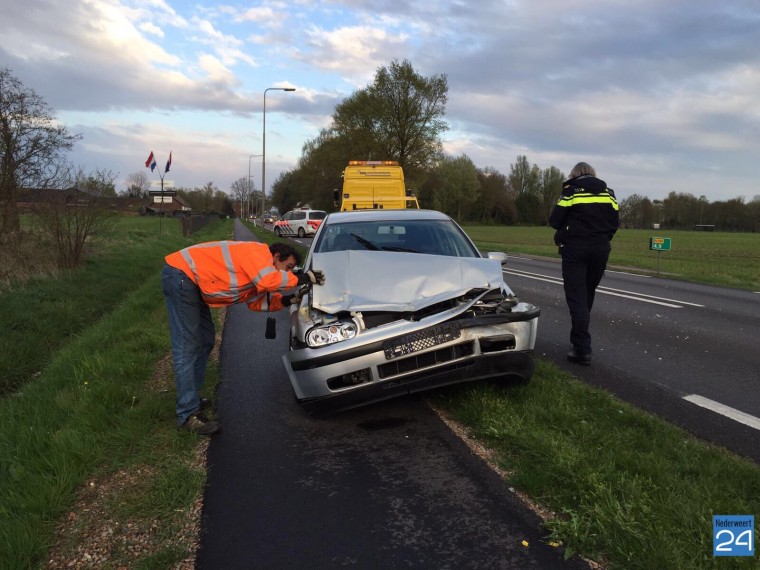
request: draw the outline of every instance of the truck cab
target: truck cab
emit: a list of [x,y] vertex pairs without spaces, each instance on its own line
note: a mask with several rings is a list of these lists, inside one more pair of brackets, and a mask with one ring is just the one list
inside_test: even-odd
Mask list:
[[403,170],[397,161],[365,161],[351,160],[343,173],[343,182],[342,191],[334,190],[335,205],[340,205],[340,211],[368,209],[404,209],[409,208],[420,209],[417,199],[405,186]]

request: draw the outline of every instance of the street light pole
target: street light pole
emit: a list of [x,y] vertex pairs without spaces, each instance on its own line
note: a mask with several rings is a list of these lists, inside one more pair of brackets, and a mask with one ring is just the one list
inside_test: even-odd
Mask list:
[[[278,90],[291,92],[297,90],[294,88],[283,88],[271,87],[266,89],[265,88],[263,103],[263,122],[262,145],[262,216],[263,216],[265,205],[265,196],[266,194],[265,177],[266,131],[266,93],[270,90]],[[262,219],[262,228],[263,226],[263,217]]]
[[[251,159],[255,157],[260,157],[262,156],[253,154],[249,156],[248,181],[248,196],[249,214],[250,216],[250,207],[252,191],[251,180]],[[263,216],[263,210],[262,213]]]

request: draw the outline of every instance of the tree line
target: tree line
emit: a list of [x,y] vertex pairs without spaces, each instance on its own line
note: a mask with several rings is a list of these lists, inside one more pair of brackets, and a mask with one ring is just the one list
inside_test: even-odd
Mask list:
[[[296,167],[278,176],[264,210],[274,206],[280,213],[304,204],[330,211],[336,208],[332,191],[341,187],[341,175],[349,160],[396,160],[403,166],[408,188],[416,194],[422,207],[443,211],[463,223],[544,225],[559,195],[565,174],[556,167],[541,168],[519,154],[506,175],[493,167],[478,168],[466,154],[451,156],[444,154],[441,136],[449,129],[444,117],[448,98],[447,75],[424,77],[415,71],[409,60],[394,61],[377,69],[373,82],[336,105],[330,125],[304,144]],[[64,156],[82,136],[69,133],[65,126],[59,125],[43,99],[16,79],[8,68],[0,68],[0,243],[19,235],[18,193],[23,188],[77,188],[94,195],[115,196],[112,173],[97,172],[87,175],[81,167],[75,168],[67,163]],[[671,192],[664,200],[654,200],[635,194],[619,201],[622,226],[643,229],[657,223],[674,230],[709,224],[722,231],[760,231],[760,194],[747,203],[741,198],[715,202],[686,193]],[[226,193],[210,182],[201,187],[176,189],[178,194],[195,212],[228,214],[261,214],[262,195],[245,176],[234,182]],[[150,185],[146,173],[138,172],[127,176],[127,187],[122,196],[147,198]]]
[[[338,105],[333,113],[331,125],[305,144],[296,167],[281,174],[273,185],[272,202],[281,213],[303,204],[329,211],[336,209],[333,199],[333,190],[342,187],[341,175],[349,160],[397,160],[404,169],[407,185],[417,196],[422,207],[443,211],[464,223],[545,225],[560,193],[565,174],[554,165],[543,169],[519,154],[506,175],[492,167],[478,168],[466,154],[454,157],[445,155],[440,137],[448,128],[444,119],[448,88],[446,75],[423,77],[414,70],[410,62],[394,60],[386,67],[379,67],[371,85],[357,91]],[[729,231],[760,231],[760,195],[745,205],[743,198],[710,203],[703,195],[697,198],[689,194],[671,192],[665,200],[652,200],[635,194],[620,201],[621,225],[633,228],[650,228],[656,223],[668,228],[687,229],[699,225],[714,225],[715,229]]]

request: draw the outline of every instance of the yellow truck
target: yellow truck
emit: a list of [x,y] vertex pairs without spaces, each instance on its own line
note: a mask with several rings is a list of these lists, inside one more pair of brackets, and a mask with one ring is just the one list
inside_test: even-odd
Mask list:
[[334,190],[335,204],[340,206],[341,211],[368,209],[399,209],[414,208],[419,209],[417,198],[409,191],[405,187],[403,170],[397,161],[365,161],[351,160],[344,171],[342,192],[338,190]]

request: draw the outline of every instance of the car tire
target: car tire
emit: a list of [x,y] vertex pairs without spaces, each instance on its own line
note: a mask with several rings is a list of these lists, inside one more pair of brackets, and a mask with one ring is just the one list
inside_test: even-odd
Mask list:
[[305,232],[303,227],[299,227],[298,232],[298,236],[299,238],[303,238],[305,236]]

